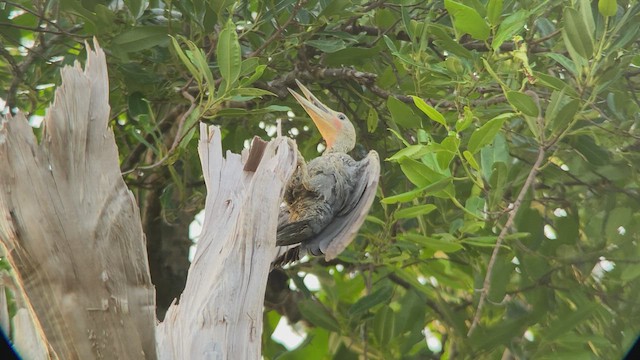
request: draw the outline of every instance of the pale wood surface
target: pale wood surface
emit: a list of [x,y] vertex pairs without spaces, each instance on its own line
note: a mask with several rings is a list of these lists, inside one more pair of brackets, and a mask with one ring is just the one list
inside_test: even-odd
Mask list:
[[24,296],[30,303],[38,331],[43,333],[49,345],[50,356],[68,359],[110,359],[155,358],[155,296],[149,273],[146,250],[137,205],[121,176],[113,133],[108,127],[109,115],[107,70],[104,52],[94,43],[95,51],[89,51],[86,69],[82,70],[79,64],[62,69],[62,85],[57,89],[54,103],[45,117],[42,141],[39,145],[23,114],[0,119],[0,238]]
[[[284,188],[295,168],[297,151],[293,142],[281,137],[269,142],[255,171],[244,171],[241,156],[229,152],[223,157],[219,128],[201,125],[199,151],[207,189],[204,227],[197,246],[197,251],[190,268],[186,286],[178,304],[174,304],[169,308],[164,321],[157,328],[158,354],[160,359],[260,359],[264,293],[271,262],[276,252],[275,242],[279,209]],[[244,156],[245,160],[257,156]]]
[[53,354],[50,355],[44,342],[43,335],[37,331],[37,328],[34,323],[33,319],[25,308],[19,308],[12,319],[13,325],[12,341],[15,348],[23,359],[27,360],[44,360],[55,357]]

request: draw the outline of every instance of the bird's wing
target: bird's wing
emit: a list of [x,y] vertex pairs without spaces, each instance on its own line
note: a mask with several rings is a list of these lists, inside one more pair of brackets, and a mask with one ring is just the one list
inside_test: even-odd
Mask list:
[[370,151],[367,157],[358,163],[359,168],[355,175],[357,182],[354,188],[344,206],[331,223],[327,226],[307,244],[303,246],[313,252],[319,250],[324,254],[327,261],[334,259],[344,250],[355,237],[364,221],[375,197],[377,187],[380,173],[380,165],[378,153],[374,151]]

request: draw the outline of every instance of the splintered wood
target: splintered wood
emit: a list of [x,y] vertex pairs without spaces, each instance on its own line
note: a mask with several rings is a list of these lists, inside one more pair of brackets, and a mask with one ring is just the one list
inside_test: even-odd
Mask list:
[[219,128],[202,125],[199,149],[207,190],[204,227],[197,245],[197,251],[190,268],[186,286],[178,304],[174,303],[168,310],[164,322],[157,327],[158,352],[160,359],[259,359],[261,355],[262,313],[266,284],[271,262],[274,258],[276,250],[275,244],[279,207],[285,187],[295,168],[297,152],[286,138],[278,138],[263,146],[254,147],[263,155],[247,155],[247,159],[258,159],[258,164],[248,166],[249,171],[245,171],[241,156],[229,152],[223,157]]
[[136,201],[121,177],[113,132],[109,128],[108,80],[104,53],[95,42],[95,51],[89,50],[85,71],[78,65],[62,69],[62,85],[56,91],[55,101],[45,118],[42,141],[39,145],[23,114],[0,118],[0,240],[13,269],[25,308],[14,319],[13,341],[31,358],[95,359],[257,359],[261,356],[262,311],[268,273],[274,256],[279,209],[284,189],[295,168],[297,151],[293,141],[280,137],[268,143],[256,140],[253,152],[244,156],[228,153],[223,157],[219,128],[202,125],[199,149],[207,190],[205,223],[180,301],[169,308],[164,321],[156,326],[154,288],[151,282],[144,238]]
[[62,69],[62,85],[57,89],[54,102],[44,119],[42,141],[38,143],[23,114],[0,118],[0,240],[13,269],[27,306],[35,321],[35,333],[40,334],[46,345],[46,358],[77,359],[107,359],[156,358],[155,333],[155,296],[149,273],[146,249],[138,209],[134,198],[121,177],[113,132],[109,127],[108,81],[105,54],[95,42],[93,52],[87,43],[88,55],[85,71],[77,64]]

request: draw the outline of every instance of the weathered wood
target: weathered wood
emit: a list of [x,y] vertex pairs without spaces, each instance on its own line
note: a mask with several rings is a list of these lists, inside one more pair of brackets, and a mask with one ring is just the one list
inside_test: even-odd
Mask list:
[[240,155],[227,152],[225,160],[222,155],[220,132],[218,128],[202,125],[199,149],[207,190],[204,227],[197,246],[197,251],[190,268],[186,286],[178,304],[173,304],[167,312],[164,322],[157,327],[158,354],[160,359],[260,359],[263,302],[269,268],[276,251],[275,243],[279,208],[285,186],[295,168],[297,152],[291,142],[281,137],[269,142],[255,171],[244,171]]
[[53,354],[50,354],[44,341],[45,341],[42,333],[37,331],[37,328],[33,318],[25,308],[20,308],[17,311],[12,320],[13,324],[12,343],[17,351],[23,359],[34,360],[44,360],[54,358]]
[[62,69],[62,85],[57,89],[54,103],[45,118],[42,142],[38,144],[23,114],[0,119],[0,239],[39,329],[44,335],[52,357],[71,359],[103,358],[108,359],[155,358],[155,302],[140,219],[135,200],[121,177],[113,132],[108,127],[109,115],[107,70],[104,53],[94,41],[95,51],[89,51],[84,73],[79,64]]

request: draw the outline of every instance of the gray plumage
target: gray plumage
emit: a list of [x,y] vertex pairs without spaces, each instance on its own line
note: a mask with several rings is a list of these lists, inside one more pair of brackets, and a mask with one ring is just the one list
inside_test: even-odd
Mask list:
[[[307,99],[292,91],[294,95],[316,123],[327,142],[328,147],[324,154],[306,164],[299,153],[299,166],[285,190],[284,204],[279,215],[279,222],[276,245],[283,246],[300,245],[289,249],[273,263],[277,266],[296,260],[306,252],[316,256],[324,255],[326,260],[334,259],[353,240],[362,224],[374,199],[380,171],[379,157],[375,151],[370,151],[367,157],[357,162],[345,152],[352,150],[355,143],[355,132],[353,126],[343,114],[335,112],[323,105],[303,86],[299,84]],[[332,128],[328,130],[326,126],[319,121],[331,121]]]

